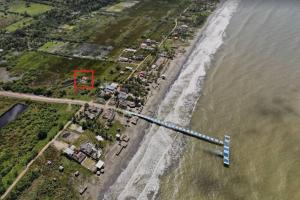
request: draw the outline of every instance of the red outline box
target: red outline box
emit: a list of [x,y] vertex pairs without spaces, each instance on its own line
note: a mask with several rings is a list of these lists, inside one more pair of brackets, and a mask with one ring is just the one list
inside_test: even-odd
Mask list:
[[[82,69],[84,70],[74,70],[74,90],[77,91],[78,89],[83,90],[93,90],[94,88],[94,75],[95,71],[93,70],[86,70]],[[76,80],[77,74],[78,72],[83,73],[91,73],[92,75],[92,81],[91,86],[77,86],[77,84]]]

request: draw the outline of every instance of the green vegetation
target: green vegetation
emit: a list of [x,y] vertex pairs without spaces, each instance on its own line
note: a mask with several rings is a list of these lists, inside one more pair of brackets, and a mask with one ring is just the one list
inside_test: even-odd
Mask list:
[[[7,199],[10,200],[19,200],[48,199],[63,200],[70,199],[75,200],[80,199],[79,193],[78,191],[80,187],[92,174],[86,169],[77,163],[69,160],[65,157],[60,155],[58,151],[52,147],[49,147],[44,153],[30,168],[29,172],[23,177],[10,194]],[[81,174],[79,177],[75,177],[74,174],[77,170]],[[59,172],[59,166],[64,166],[64,172]],[[51,165],[46,163],[51,160]]]
[[3,29],[16,21],[20,19],[20,16],[14,14],[8,13],[0,12],[0,29]]
[[3,97],[1,97],[0,100],[0,116],[8,110],[14,105],[19,102],[17,101],[19,100],[7,98]]
[[52,6],[47,5],[43,4],[27,2],[23,1],[15,1],[10,5],[9,10],[11,12],[27,15],[32,16],[38,15],[46,12],[52,9]]
[[[42,103],[35,103],[27,101],[28,102],[23,102],[29,106],[25,112],[20,115],[17,119],[0,129],[1,140],[0,143],[0,174],[1,180],[0,185],[2,188],[1,194],[3,192],[3,188],[7,188],[21,171],[22,171],[24,166],[33,159],[46,143],[54,137],[67,121],[71,119],[72,116],[77,108],[77,106],[58,105]],[[0,98],[1,105],[12,105],[10,104],[16,100],[9,100],[7,104],[2,104],[2,102],[6,102],[7,98]]]
[[65,42],[57,41],[50,41],[46,43],[45,44],[37,50],[41,51],[50,52],[54,52],[55,49],[60,48],[66,44]]
[[13,32],[17,30],[18,29],[20,29],[29,25],[33,22],[33,18],[29,17],[25,17],[27,18],[24,18],[19,21],[16,21],[18,22],[12,24],[7,27],[6,28],[7,31],[9,32]]

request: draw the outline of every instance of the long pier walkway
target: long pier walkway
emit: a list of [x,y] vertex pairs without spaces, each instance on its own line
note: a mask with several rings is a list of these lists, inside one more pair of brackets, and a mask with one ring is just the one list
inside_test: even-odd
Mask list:
[[165,122],[155,118],[150,117],[145,115],[132,112],[126,110],[127,114],[139,117],[148,121],[165,127],[182,133],[188,135],[205,141],[210,143],[222,146],[224,145],[224,143],[223,141],[212,137],[186,128],[182,127],[170,122]]
[[182,127],[170,122],[166,122],[152,117],[141,114],[128,111],[122,111],[123,113],[131,116],[135,116],[156,124],[173,130],[199,139],[216,145],[223,146],[223,162],[225,166],[229,167],[230,163],[229,157],[230,153],[230,137],[226,135],[224,137],[224,141],[192,130]]

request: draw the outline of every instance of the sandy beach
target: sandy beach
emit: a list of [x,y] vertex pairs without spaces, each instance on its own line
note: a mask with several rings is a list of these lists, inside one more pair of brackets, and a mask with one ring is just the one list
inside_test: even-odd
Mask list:
[[[139,148],[144,137],[147,133],[150,125],[147,121],[139,120],[136,126],[131,125],[131,127],[127,127],[124,133],[130,137],[129,143],[126,149],[122,151],[120,156],[115,155],[117,144],[112,147],[107,154],[105,160],[105,173],[99,177],[99,183],[94,187],[98,189],[97,194],[99,200],[104,198],[105,193],[114,183],[123,170],[125,169],[132,158]],[[204,26],[197,31],[192,39],[188,41],[187,45],[177,47],[179,48],[176,51],[175,57],[173,60],[169,60],[167,64],[163,67],[162,73],[167,77],[166,80],[159,80],[159,86],[155,89],[152,88],[150,94],[144,107],[142,113],[148,115],[152,116],[156,116],[156,113],[161,102],[163,100],[169,89],[177,78],[181,71],[184,64],[189,56],[193,50],[196,44],[201,38],[203,30],[206,28],[213,14],[208,18],[208,19]]]

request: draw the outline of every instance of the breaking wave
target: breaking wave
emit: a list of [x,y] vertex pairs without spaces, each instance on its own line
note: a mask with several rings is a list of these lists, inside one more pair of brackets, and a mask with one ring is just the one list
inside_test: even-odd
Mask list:
[[[233,14],[236,10],[240,0],[228,0],[221,5],[215,12],[208,22],[192,52],[187,59],[179,76],[172,86],[161,104],[157,113],[160,119],[173,122],[186,127],[190,121],[192,112],[200,95],[201,87],[201,83],[206,73],[206,68],[210,65],[214,55],[223,43],[224,34]],[[172,163],[173,159],[181,153],[182,146],[180,141],[173,132],[165,128],[152,125],[145,137],[140,147],[124,171],[120,175],[115,183],[105,195],[104,199],[108,200],[117,199],[136,199],[141,200],[156,199],[159,189],[159,178]]]

